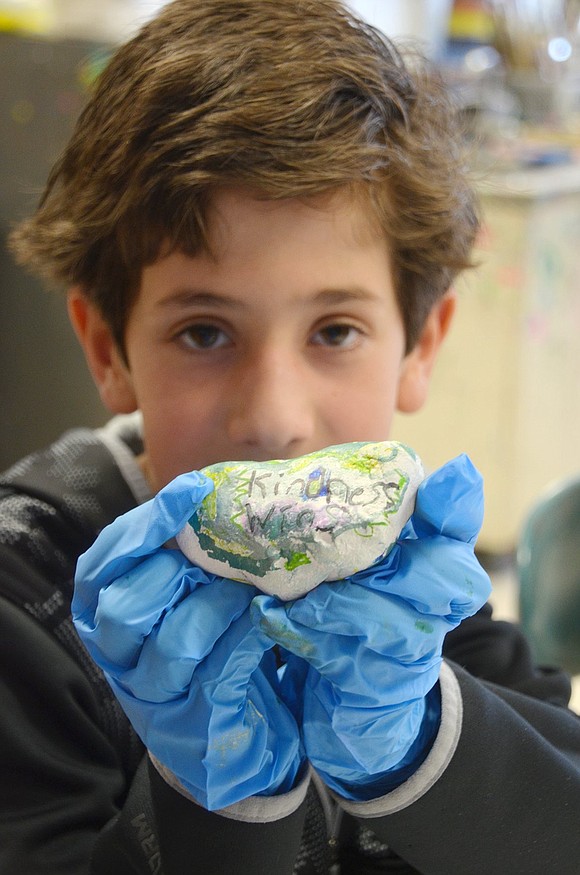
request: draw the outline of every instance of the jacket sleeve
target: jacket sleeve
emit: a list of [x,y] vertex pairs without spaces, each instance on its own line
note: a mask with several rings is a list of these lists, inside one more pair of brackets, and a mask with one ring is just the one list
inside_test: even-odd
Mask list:
[[580,718],[565,707],[570,688],[566,676],[559,672],[534,668],[526,641],[514,624],[493,622],[487,607],[446,644],[446,663],[441,677],[442,721],[440,733],[429,756],[417,774],[384,798],[363,804],[340,803],[348,812],[364,821],[378,837],[420,871],[432,875],[486,875],[490,872],[508,872],[544,875],[547,871],[567,875],[577,874],[580,856],[580,831],[577,824],[580,807]]
[[152,873],[216,875],[231,871],[243,875],[268,872],[290,875],[298,852],[304,820],[305,804],[283,819],[264,824],[243,822],[209,813],[170,788],[144,758],[134,776],[128,777],[121,765],[119,755],[101,724],[102,712],[94,689],[82,668],[41,624],[9,601],[0,598],[0,770],[0,871],[44,875],[147,875]]

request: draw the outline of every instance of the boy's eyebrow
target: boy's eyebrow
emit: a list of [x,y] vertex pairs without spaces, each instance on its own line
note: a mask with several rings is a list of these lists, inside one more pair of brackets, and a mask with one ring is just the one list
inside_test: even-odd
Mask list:
[[[159,306],[165,308],[174,307],[178,308],[199,307],[221,307],[243,309],[244,301],[230,295],[195,289],[183,289],[176,292],[158,302]],[[324,288],[317,292],[309,301],[313,305],[331,305],[335,306],[355,301],[377,301],[377,295],[365,287],[354,286],[350,288]]]
[[235,298],[227,295],[214,293],[202,290],[185,289],[177,292],[158,302],[159,307],[190,307],[194,306],[205,307],[233,306],[242,307],[243,303]]
[[314,296],[313,303],[321,303],[337,305],[354,301],[366,300],[371,301],[377,299],[377,295],[365,287],[354,286],[350,288],[327,288],[323,289]]

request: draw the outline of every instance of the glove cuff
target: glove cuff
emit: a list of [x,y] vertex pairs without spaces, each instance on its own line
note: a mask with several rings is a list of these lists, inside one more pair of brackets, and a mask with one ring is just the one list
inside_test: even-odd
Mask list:
[[[215,811],[219,815],[234,820],[251,823],[268,823],[287,817],[300,807],[306,797],[311,777],[311,769],[305,762],[300,770],[293,787],[287,791],[279,790],[276,795],[270,796],[261,795],[252,796]],[[167,784],[175,791],[189,800],[194,804],[200,805],[199,801],[187,790],[174,774],[149,752],[149,758],[155,769]]]

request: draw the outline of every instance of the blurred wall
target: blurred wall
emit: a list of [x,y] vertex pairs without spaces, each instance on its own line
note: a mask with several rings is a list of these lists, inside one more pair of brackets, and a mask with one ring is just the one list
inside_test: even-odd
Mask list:
[[100,47],[84,41],[51,41],[0,34],[0,235],[0,410],[1,416],[0,471],[25,454],[49,442],[70,426],[102,424],[106,417],[69,324],[63,295],[49,292],[14,264],[6,248],[6,236],[13,223],[32,212],[50,169],[65,143],[85,98],[86,85],[95,66],[103,61]]

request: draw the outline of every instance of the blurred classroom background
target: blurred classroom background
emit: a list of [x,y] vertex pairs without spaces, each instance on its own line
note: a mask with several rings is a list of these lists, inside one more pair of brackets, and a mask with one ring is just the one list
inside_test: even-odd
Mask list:
[[[485,222],[477,247],[478,267],[459,282],[459,314],[436,371],[430,401],[420,414],[397,419],[393,437],[412,444],[430,469],[466,451],[485,476],[486,517],[478,548],[501,570],[513,557],[524,517],[540,494],[553,482],[577,474],[580,462],[580,0],[349,0],[350,5],[393,38],[417,43],[445,75],[468,125]],[[5,237],[12,223],[32,211],[49,169],[65,142],[90,88],[115,44],[128,36],[164,3],[141,0],[0,0],[0,407],[2,418],[0,470],[72,426],[102,424],[106,419],[68,325],[61,296],[40,292],[40,285],[17,268],[6,252]],[[513,609],[513,591],[508,590],[507,612]]]

